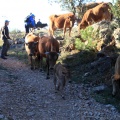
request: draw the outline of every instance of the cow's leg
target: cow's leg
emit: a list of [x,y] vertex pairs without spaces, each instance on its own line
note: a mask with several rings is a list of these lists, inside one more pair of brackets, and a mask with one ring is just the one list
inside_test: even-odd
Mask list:
[[71,36],[71,32],[72,28],[70,26],[69,31],[69,38]]
[[59,91],[60,89],[60,83],[58,79],[58,83],[56,89],[57,90]]
[[66,29],[66,27],[64,27],[63,30],[63,39],[65,37]]
[[43,59],[41,55],[40,57],[40,62],[39,60],[40,65],[39,63],[40,67],[40,71],[43,71]]
[[37,69],[38,67],[38,57],[35,57],[34,62],[34,69]]
[[55,92],[58,92],[55,90],[57,90],[56,86],[57,80],[55,72],[54,75],[54,80]]
[[33,63],[32,56],[29,56],[30,60],[31,68],[32,71],[33,69]]
[[112,76],[112,83],[113,87],[112,94],[114,97],[116,95],[117,83],[117,82],[114,78],[114,76]]
[[50,22],[49,31],[49,35],[54,37],[55,39],[54,33],[55,29],[54,24],[54,22]]
[[35,71],[36,67],[36,62],[34,57],[33,62],[33,68]]
[[49,76],[49,60],[46,60],[47,66],[47,75],[46,79],[47,79],[51,78]]
[[54,28],[52,31],[52,35],[55,39],[56,37],[54,35]]
[[61,88],[61,89],[60,93],[62,98],[65,99],[64,90],[64,85],[62,83]]
[[80,24],[78,24],[78,36],[80,33]]
[[51,34],[51,29],[49,27],[49,36],[51,36],[52,32]]
[[54,28],[50,29],[49,27],[49,35],[54,37],[55,39],[54,32],[55,31]]

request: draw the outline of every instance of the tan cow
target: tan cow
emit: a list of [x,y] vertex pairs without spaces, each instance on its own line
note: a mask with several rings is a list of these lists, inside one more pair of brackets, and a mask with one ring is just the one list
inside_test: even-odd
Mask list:
[[63,37],[65,37],[66,29],[67,28],[69,28],[69,36],[71,36],[71,32],[73,25],[74,27],[75,19],[76,19],[74,14],[72,13],[67,13],[65,14],[57,15],[53,15],[49,16],[49,34],[54,37],[56,37],[54,35],[54,31],[57,29],[63,29]]
[[81,12],[85,13],[87,9],[88,10],[91,9],[104,2],[90,2],[92,3],[84,4],[82,6]]
[[111,10],[110,6],[106,3],[102,3],[97,6],[91,9],[87,10],[83,17],[81,22],[79,23],[78,27],[79,31],[80,29],[84,29],[88,26],[93,24],[94,23],[98,22],[102,20],[106,20],[111,21],[112,19],[112,15],[109,11],[109,8]]
[[38,49],[38,45],[39,37],[33,34],[34,33],[30,33],[26,35],[25,40],[25,49],[28,55],[28,59],[29,59],[31,65],[31,69],[35,69],[36,67],[36,60],[38,56],[38,51],[37,53]]
[[115,66],[115,72],[113,76],[112,77],[112,82],[113,88],[112,95],[115,96],[117,91],[117,87],[119,87],[120,89],[120,55],[119,55],[116,61]]

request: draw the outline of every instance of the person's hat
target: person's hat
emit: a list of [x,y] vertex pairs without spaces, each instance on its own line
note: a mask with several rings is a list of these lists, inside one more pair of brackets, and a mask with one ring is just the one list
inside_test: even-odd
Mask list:
[[5,20],[5,24],[7,22],[11,22],[9,20]]

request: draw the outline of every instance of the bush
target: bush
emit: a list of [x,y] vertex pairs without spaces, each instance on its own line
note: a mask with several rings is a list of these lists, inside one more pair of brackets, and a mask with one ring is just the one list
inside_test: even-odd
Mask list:
[[120,1],[118,0],[116,0],[114,3],[114,0],[113,1],[114,5],[112,7],[111,5],[113,15],[115,16],[113,17],[120,18]]
[[76,49],[81,50],[86,50],[95,49],[96,44],[97,42],[98,36],[98,32],[94,31],[92,27],[91,26],[87,27],[85,30],[81,30],[80,34],[81,32],[81,37],[85,40],[87,41],[85,42],[81,42],[83,41],[77,38],[75,42],[75,45]]

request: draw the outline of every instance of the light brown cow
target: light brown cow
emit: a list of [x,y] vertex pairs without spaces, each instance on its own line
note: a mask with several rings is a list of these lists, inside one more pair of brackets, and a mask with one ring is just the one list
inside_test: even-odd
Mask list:
[[115,96],[117,91],[117,87],[119,87],[120,89],[120,55],[119,55],[116,61],[115,66],[115,73],[112,77],[112,82],[113,88],[112,95]]
[[26,35],[25,40],[25,49],[28,55],[28,59],[29,59],[31,65],[31,69],[35,69],[36,67],[36,62],[38,54],[37,53],[38,49],[38,45],[39,37],[33,34],[34,33],[30,33]]
[[39,41],[38,46],[38,52],[40,56],[40,67],[42,67],[43,56],[45,58],[46,58],[47,73],[47,79],[49,79],[49,69],[53,69],[54,65],[55,65],[59,55],[59,44],[57,40],[50,36],[42,36]]
[[60,91],[58,90],[60,90],[62,96],[64,99],[63,90],[65,86],[69,80],[70,78],[70,74],[68,70],[59,62],[60,63],[55,64],[54,69],[54,81],[55,91],[58,92],[56,90]]
[[98,22],[102,20],[108,20],[108,21],[112,20],[112,15],[109,11],[109,8],[111,10],[110,6],[106,3],[102,3],[97,6],[91,9],[87,10],[83,17],[81,22],[79,23],[78,27],[79,31],[80,29],[84,29],[88,26],[93,24],[94,23]]
[[54,37],[56,37],[54,35],[54,31],[57,29],[63,29],[63,36],[64,34],[63,38],[64,36],[65,38],[66,28],[69,28],[69,36],[71,36],[71,32],[73,25],[74,27],[75,19],[76,19],[74,14],[72,13],[67,13],[65,14],[57,15],[53,15],[49,16],[49,34]]

